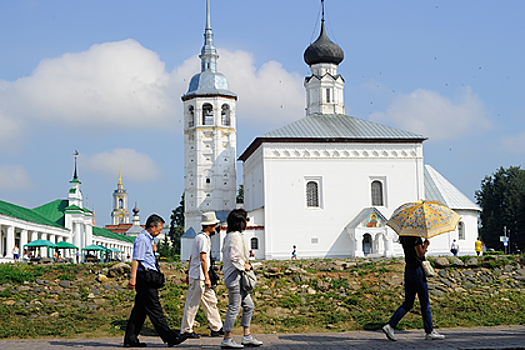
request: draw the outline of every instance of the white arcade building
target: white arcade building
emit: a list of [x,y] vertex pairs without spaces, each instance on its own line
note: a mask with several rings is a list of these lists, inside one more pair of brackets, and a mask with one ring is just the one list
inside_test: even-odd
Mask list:
[[[474,254],[474,243],[478,235],[478,207],[429,165],[425,165],[423,157],[423,143],[427,137],[345,115],[344,94],[344,78],[336,72],[344,57],[343,50],[329,39],[325,32],[323,14],[320,37],[304,51],[304,58],[311,70],[311,75],[305,78],[306,100],[306,116],[287,125],[257,137],[238,158],[243,161],[244,181],[244,205],[251,219],[244,236],[258,259],[289,259],[294,244],[299,258],[323,258],[403,255],[402,246],[396,243],[398,235],[384,224],[397,207],[406,202],[423,199],[440,201],[454,210],[462,217],[455,231],[432,238],[429,253],[433,255],[450,255],[450,246],[454,238],[459,244],[461,254]],[[194,77],[188,93],[184,98],[186,115],[185,138],[193,143],[186,142],[186,210],[215,210],[219,219],[224,219],[224,209],[233,209],[234,191],[229,187],[227,196],[223,186],[234,184],[234,163],[230,163],[228,172],[220,172],[217,167],[232,160],[235,147],[234,140],[225,138],[221,120],[215,112],[214,129],[198,137],[193,131],[201,126],[191,124],[193,116],[189,98]],[[221,110],[221,104],[229,101],[232,111],[235,98],[215,85],[215,93],[200,97],[203,101],[194,105],[197,123],[205,123],[205,111],[200,107],[205,99],[213,97],[213,110]],[[185,260],[184,246],[189,247],[198,225],[193,218],[183,238],[183,260]],[[213,240],[212,255],[219,258],[223,232]],[[208,167],[190,166],[198,159]],[[228,134],[235,135],[233,118]],[[203,73],[206,68],[203,48]],[[198,187],[201,197],[194,194]],[[216,183],[216,178],[227,179]],[[209,6],[207,28],[209,28]]]
[[[75,170],[73,178],[70,182],[71,186],[67,199],[58,199],[35,208],[31,209],[0,200],[0,262],[13,262],[13,255],[12,251],[15,245],[20,248],[21,256],[23,256],[22,249],[26,244],[39,239],[48,240],[55,244],[61,241],[69,242],[81,249],[93,244],[100,245],[110,249],[114,248],[123,252],[124,256],[132,253],[134,237],[121,235],[94,225],[94,213],[83,206],[83,199],[75,163]],[[65,258],[74,258],[75,251],[64,250]],[[42,247],[41,252],[43,256],[48,252]]]

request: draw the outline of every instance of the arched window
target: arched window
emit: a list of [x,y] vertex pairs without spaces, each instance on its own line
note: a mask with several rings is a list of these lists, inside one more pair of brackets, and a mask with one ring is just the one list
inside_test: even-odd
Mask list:
[[194,127],[195,123],[195,113],[194,108],[193,106],[189,106],[188,110],[189,118],[188,127]]
[[257,250],[259,249],[259,245],[258,238],[256,237],[252,237],[250,241],[250,246],[252,250]]
[[383,195],[382,183],[381,182],[376,180],[372,182],[371,186],[372,202],[372,206],[384,206]]
[[118,201],[119,203],[119,209],[123,209],[123,199],[121,198],[120,197]]
[[205,125],[212,125],[214,124],[213,111],[213,107],[211,104],[207,103],[203,105],[202,118],[202,124]]
[[317,182],[313,181],[309,181],[306,185],[307,205],[307,207],[319,207],[319,187]]
[[225,126],[230,126],[230,109],[229,105],[225,104],[223,104],[221,110],[221,124]]
[[459,222],[458,225],[458,239],[461,240],[465,240],[465,235],[464,224],[463,222]]

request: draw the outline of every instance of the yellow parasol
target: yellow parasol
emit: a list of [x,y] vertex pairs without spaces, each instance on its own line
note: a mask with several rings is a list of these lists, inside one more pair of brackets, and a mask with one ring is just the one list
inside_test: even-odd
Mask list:
[[386,224],[396,231],[399,236],[417,236],[427,239],[449,231],[455,230],[456,226],[460,219],[460,216],[452,210],[438,201],[421,201],[405,203],[396,209]]

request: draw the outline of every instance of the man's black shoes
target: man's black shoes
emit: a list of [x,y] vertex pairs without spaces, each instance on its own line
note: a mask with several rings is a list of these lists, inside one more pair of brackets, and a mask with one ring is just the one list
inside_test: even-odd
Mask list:
[[194,332],[189,332],[191,333],[183,333],[182,335],[187,337],[187,339],[200,339],[201,336],[198,334]]
[[172,347],[180,344],[189,338],[189,334],[180,334],[180,335],[167,343],[168,348],[169,347]]
[[225,333],[223,328],[219,329],[220,330],[215,331],[210,328],[210,336],[213,337],[219,337],[224,336]]
[[146,345],[148,344],[137,341],[137,342],[128,343],[124,343],[124,347],[127,348],[143,348],[148,346]]

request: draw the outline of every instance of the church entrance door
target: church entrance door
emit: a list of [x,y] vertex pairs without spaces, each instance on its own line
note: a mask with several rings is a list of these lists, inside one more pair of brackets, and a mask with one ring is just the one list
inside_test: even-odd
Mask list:
[[372,253],[372,236],[369,234],[367,233],[363,235],[362,248],[363,246],[363,253],[366,255],[368,255]]

